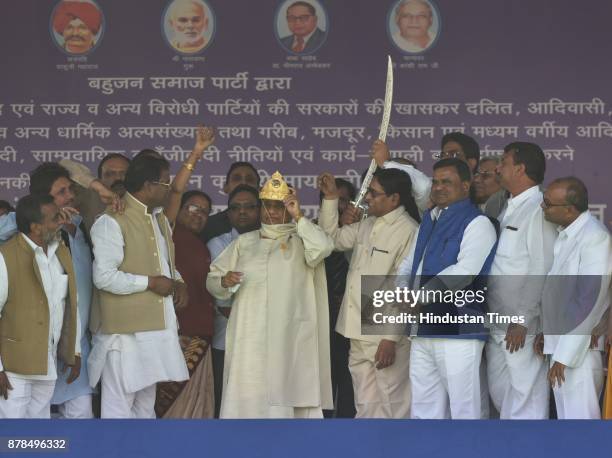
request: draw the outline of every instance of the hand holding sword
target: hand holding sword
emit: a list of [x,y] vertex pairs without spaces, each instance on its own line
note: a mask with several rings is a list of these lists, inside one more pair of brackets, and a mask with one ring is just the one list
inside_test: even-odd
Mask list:
[[351,202],[354,207],[365,210],[364,199],[375,171],[377,167],[382,165],[389,155],[388,149],[384,143],[388,129],[392,105],[393,85],[393,64],[390,56],[388,56],[387,74],[385,94],[383,116],[379,132],[378,141],[374,143],[372,154],[373,158],[355,201]]
[[377,139],[373,144],[371,152],[371,156],[373,161],[375,161],[378,167],[382,168],[385,162],[390,160],[390,153],[387,145],[383,140]]

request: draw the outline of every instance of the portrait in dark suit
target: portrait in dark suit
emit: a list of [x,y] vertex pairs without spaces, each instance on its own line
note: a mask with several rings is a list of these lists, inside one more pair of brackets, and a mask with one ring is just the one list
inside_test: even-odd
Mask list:
[[[322,24],[318,15],[317,9],[312,3],[304,1],[294,1],[286,9],[285,19],[286,21],[286,27],[278,27],[277,33],[281,45],[289,52],[302,55],[311,54],[318,50],[323,44],[326,38],[327,33],[324,23]],[[283,29],[288,29],[289,35],[283,34]],[[277,23],[280,23],[282,18],[279,17]],[[282,6],[279,15],[283,12]]]

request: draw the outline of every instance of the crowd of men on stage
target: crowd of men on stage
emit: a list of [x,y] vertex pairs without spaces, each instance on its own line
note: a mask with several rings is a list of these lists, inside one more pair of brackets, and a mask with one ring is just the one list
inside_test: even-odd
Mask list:
[[[263,184],[256,168],[248,162],[233,162],[226,175],[227,210],[211,215],[212,199],[200,190],[188,190],[189,177],[215,136],[211,128],[199,127],[192,152],[172,180],[169,163],[157,151],[145,149],[132,158],[110,153],[101,161],[95,177],[85,165],[68,160],[41,164],[30,173],[30,194],[20,199],[14,210],[7,202],[0,203],[0,418],[309,418],[313,417],[498,419],[598,418],[612,414],[612,399],[604,399],[605,358],[612,335],[609,316],[612,251],[609,230],[589,212],[587,185],[577,177],[546,177],[546,156],[537,144],[516,141],[507,145],[501,157],[482,157],[476,140],[460,132],[445,134],[433,171],[424,171],[402,158],[392,158],[385,142],[375,141],[370,152],[378,167],[366,193],[367,214],[350,204],[357,192],[352,183],[323,172],[318,179],[321,201],[318,221],[309,221],[300,210],[299,197],[278,172]],[[486,301],[461,305],[422,301],[412,304],[412,314],[484,316],[488,313],[522,318],[519,322],[486,326],[425,323],[375,335],[364,331],[364,301],[361,284],[363,275],[398,275],[396,284],[423,290],[488,291]]]

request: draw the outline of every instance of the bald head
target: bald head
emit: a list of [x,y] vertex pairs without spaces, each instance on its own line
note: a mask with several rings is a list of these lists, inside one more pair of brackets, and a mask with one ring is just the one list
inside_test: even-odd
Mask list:
[[565,199],[567,203],[574,207],[577,211],[581,213],[588,210],[588,191],[584,183],[576,177],[570,176],[559,178],[553,181],[550,186],[558,186],[565,191]]
[[582,181],[575,177],[570,176],[557,179],[552,182],[545,191],[542,205],[545,217],[549,221],[564,227],[568,226],[580,216],[584,212],[588,210],[588,190]]

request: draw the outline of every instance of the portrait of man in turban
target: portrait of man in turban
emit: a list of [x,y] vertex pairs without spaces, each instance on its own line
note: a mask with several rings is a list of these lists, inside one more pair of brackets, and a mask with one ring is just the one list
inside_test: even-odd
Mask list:
[[60,47],[70,54],[77,55],[86,54],[93,49],[99,37],[103,23],[103,16],[101,11],[96,4],[88,0],[63,0],[56,6],[52,20],[53,31],[58,35],[54,36]]

